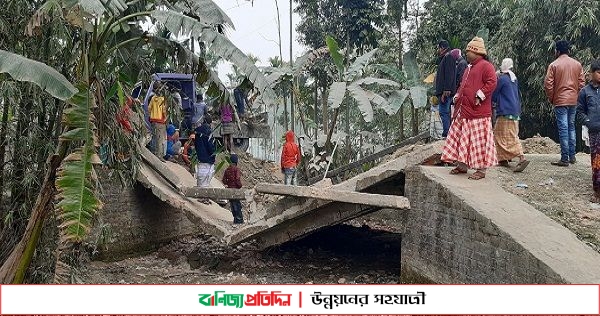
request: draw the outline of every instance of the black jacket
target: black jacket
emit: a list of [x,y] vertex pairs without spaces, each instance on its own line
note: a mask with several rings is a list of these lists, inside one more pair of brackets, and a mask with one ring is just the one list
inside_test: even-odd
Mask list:
[[196,134],[194,143],[199,163],[206,163],[215,164],[215,147],[214,140],[211,135],[212,131],[208,124],[204,123],[194,131]]
[[600,132],[600,87],[595,87],[591,84],[587,84],[579,93],[577,104],[577,114],[582,123],[588,127],[589,132]]
[[436,95],[441,95],[445,91],[450,91],[453,95],[456,91],[456,64],[455,60],[448,51],[442,56],[438,65],[435,80],[435,91]]
[[464,72],[468,65],[468,62],[462,57],[458,57],[460,58],[456,60],[456,85],[455,87],[457,91],[460,86],[460,82],[461,83]]

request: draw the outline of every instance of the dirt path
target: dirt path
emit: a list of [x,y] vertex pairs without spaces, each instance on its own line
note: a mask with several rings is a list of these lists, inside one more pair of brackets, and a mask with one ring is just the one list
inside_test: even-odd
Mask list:
[[532,161],[523,173],[515,173],[505,168],[497,167],[490,171],[496,173],[503,188],[507,191],[513,193],[551,218],[569,229],[577,235],[579,239],[586,243],[595,250],[600,252],[600,205],[588,202],[592,195],[590,156],[579,152],[577,156],[577,163],[566,167],[553,166],[549,163],[560,158],[558,154],[538,154],[526,155]]

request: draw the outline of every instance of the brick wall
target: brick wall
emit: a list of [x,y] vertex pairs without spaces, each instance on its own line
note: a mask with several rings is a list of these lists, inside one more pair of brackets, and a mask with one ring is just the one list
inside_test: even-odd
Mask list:
[[402,224],[402,265],[437,283],[566,283],[563,278],[524,248],[510,236],[502,231],[493,223],[442,185],[423,174],[417,166],[406,171],[406,195],[411,203],[411,210],[400,214],[398,223]]
[[118,180],[109,178],[106,172],[101,172],[100,176],[102,187],[102,199],[104,206],[97,216],[97,221],[94,225],[91,235],[91,242],[97,244],[98,256],[102,259],[119,259],[131,254],[137,254],[156,249],[161,244],[182,236],[199,233],[198,227],[187,219],[183,212],[167,204],[154,196],[151,191],[138,183],[133,187],[122,187]]

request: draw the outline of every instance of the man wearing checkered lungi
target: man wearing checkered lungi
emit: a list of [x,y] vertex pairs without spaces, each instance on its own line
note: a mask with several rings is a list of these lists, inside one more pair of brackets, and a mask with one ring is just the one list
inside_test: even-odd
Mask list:
[[498,164],[491,121],[492,110],[491,99],[497,84],[497,78],[494,67],[487,59],[487,52],[482,38],[476,37],[467,45],[466,54],[469,65],[463,76],[459,89],[453,99],[456,106],[455,117],[450,128],[443,151],[441,159],[447,162],[456,163],[457,167],[451,170],[450,174],[458,174],[467,173],[468,169],[477,170],[468,178],[474,180],[485,178],[487,168]]

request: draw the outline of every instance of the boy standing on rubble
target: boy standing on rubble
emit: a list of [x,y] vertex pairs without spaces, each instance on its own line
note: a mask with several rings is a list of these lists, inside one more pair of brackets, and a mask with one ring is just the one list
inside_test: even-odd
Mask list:
[[[231,154],[230,159],[230,163],[229,167],[225,170],[222,181],[224,186],[227,188],[234,188],[238,189],[242,188],[241,177],[241,171],[237,165],[238,161],[238,156],[235,154]],[[236,199],[230,199],[229,202],[231,207],[231,211],[234,218],[233,224],[244,224],[241,201]]]
[[283,146],[281,156],[281,170],[284,175],[284,184],[289,185],[297,185],[297,167],[301,160],[301,155],[300,150],[298,145],[295,141],[295,135],[293,131],[288,130],[285,135],[286,141]]

